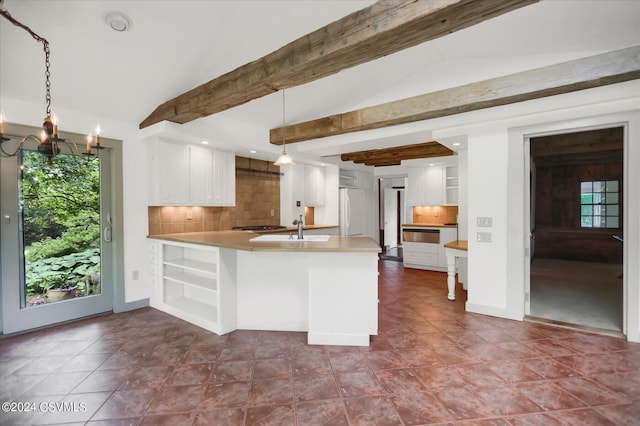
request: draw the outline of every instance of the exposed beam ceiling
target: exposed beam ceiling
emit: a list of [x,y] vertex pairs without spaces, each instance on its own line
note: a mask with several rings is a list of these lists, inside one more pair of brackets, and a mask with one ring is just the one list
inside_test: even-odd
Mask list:
[[263,57],[186,92],[159,106],[139,125],[141,129],[164,120],[183,124],[240,105],[278,90],[303,84],[331,75],[343,70],[460,30],[521,7],[534,3],[539,0],[512,0],[490,1],[464,0],[395,0],[391,1],[380,1],[367,8],[360,10],[302,37]]
[[453,151],[434,141],[425,143],[401,146],[389,148],[369,150],[342,154],[341,161],[351,161],[369,166],[383,166],[400,165],[402,160],[406,160],[419,158],[440,157],[453,155]]
[[[615,51],[478,82],[352,111],[292,125],[286,126],[286,144],[342,134],[391,126],[440,117],[565,93],[632,80],[640,79],[640,45]],[[270,143],[278,145],[283,144],[282,127],[270,130]]]

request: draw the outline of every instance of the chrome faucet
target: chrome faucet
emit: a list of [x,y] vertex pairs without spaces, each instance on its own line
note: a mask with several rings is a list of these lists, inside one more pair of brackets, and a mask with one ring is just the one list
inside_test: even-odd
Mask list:
[[302,215],[301,215],[298,217],[300,218],[293,221],[293,225],[297,225],[297,227],[298,239],[301,240],[303,239],[303,224]]

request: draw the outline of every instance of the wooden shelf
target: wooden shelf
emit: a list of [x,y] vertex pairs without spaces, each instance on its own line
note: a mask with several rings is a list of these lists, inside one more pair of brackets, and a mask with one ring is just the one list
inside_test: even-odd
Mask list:
[[183,271],[173,271],[169,272],[165,271],[163,278],[169,280],[177,282],[181,284],[193,286],[201,288],[206,290],[213,291],[217,291],[217,280],[211,277],[207,276],[198,275],[191,273]]
[[180,268],[185,269],[213,274],[217,273],[217,264],[191,259],[179,258],[177,259],[165,259],[163,263],[166,265],[168,265]]

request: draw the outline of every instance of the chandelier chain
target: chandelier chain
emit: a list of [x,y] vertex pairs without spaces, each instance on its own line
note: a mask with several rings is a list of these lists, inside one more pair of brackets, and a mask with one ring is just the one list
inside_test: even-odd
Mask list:
[[45,76],[46,96],[45,94],[46,112],[47,116],[51,116],[51,97],[50,90],[51,86],[50,79],[50,51],[49,42],[44,38],[35,33],[32,29],[13,18],[9,12],[3,9],[0,9],[0,14],[16,26],[17,26],[25,30],[37,41],[43,44],[43,48],[45,53]]

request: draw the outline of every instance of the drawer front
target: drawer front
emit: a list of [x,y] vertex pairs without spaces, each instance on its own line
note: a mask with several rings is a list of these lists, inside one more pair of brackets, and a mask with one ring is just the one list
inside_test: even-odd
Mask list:
[[439,248],[439,244],[421,243],[415,243],[405,242],[403,245],[403,253],[406,254],[407,252],[424,253],[431,253],[437,255]]
[[438,257],[437,253],[433,254],[434,253],[419,253],[411,252],[407,253],[406,250],[403,254],[404,263],[424,265],[429,265],[438,266]]

